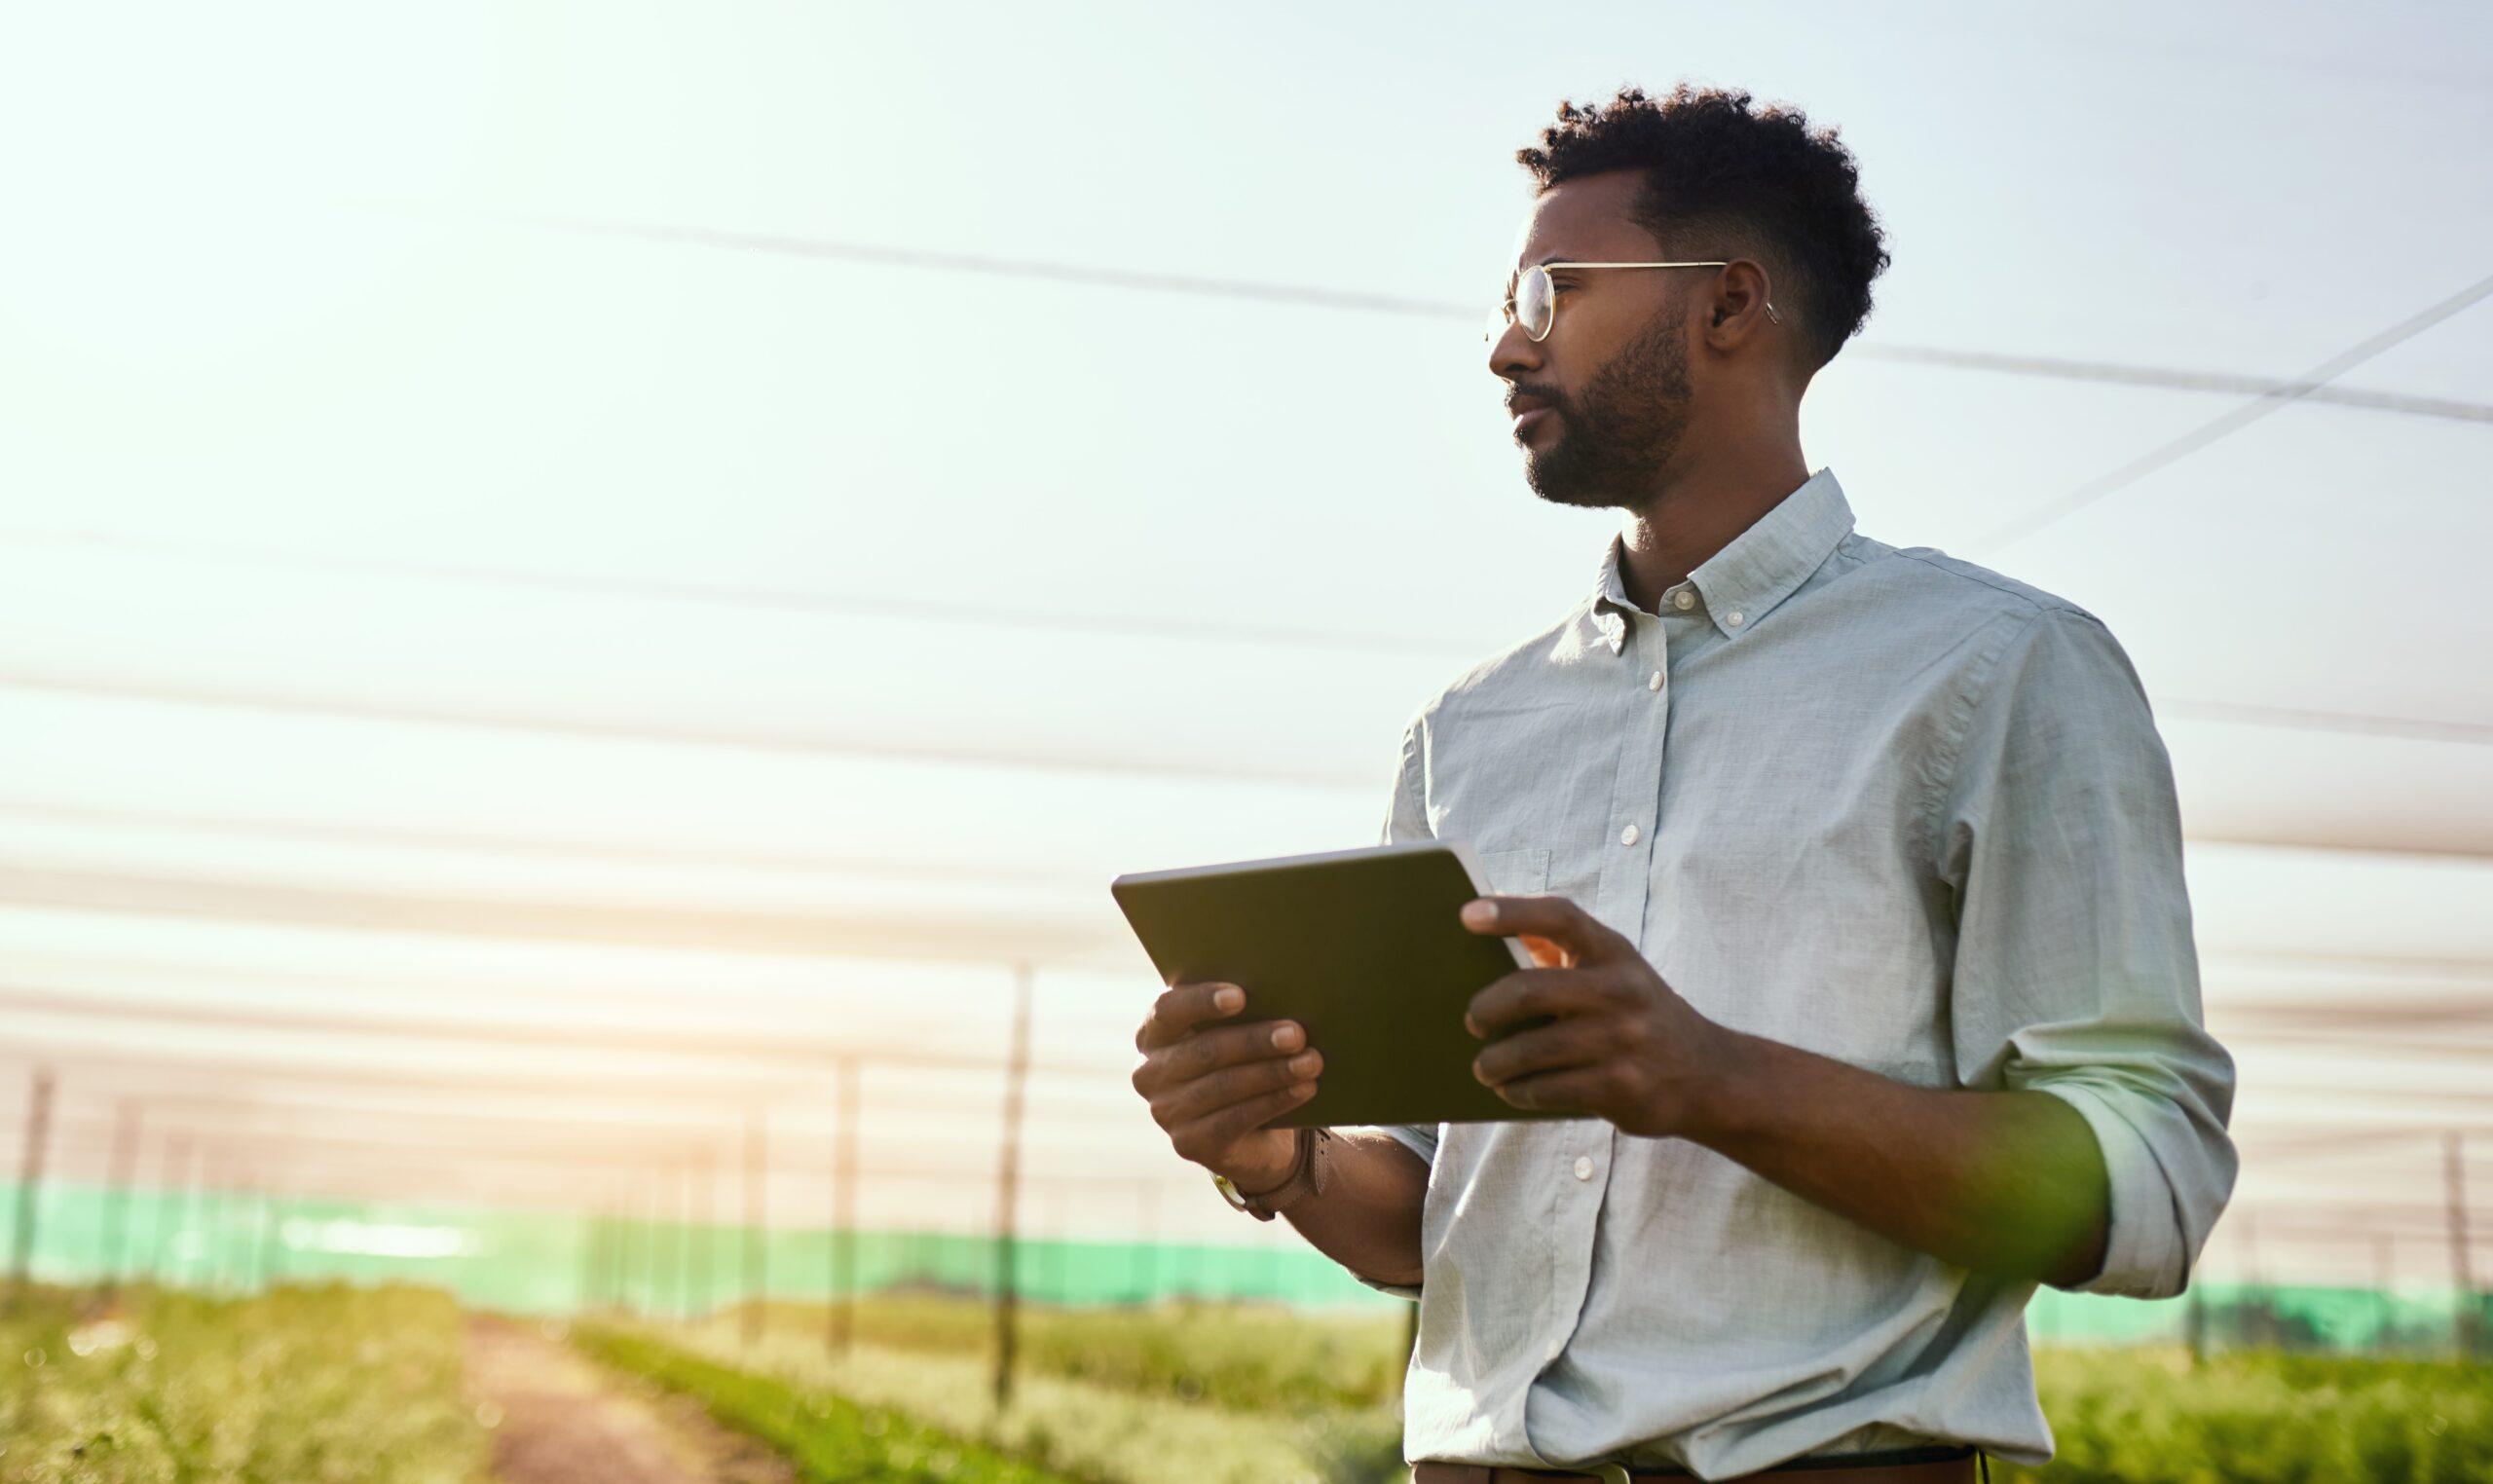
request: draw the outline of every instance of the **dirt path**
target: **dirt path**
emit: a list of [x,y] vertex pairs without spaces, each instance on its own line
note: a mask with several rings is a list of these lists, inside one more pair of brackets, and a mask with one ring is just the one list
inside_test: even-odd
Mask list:
[[467,1329],[467,1389],[494,1428],[494,1470],[502,1484],[794,1484],[796,1473],[784,1460],[760,1443],[723,1428],[688,1398],[670,1395],[601,1370],[576,1353],[530,1327],[505,1320],[476,1318]]

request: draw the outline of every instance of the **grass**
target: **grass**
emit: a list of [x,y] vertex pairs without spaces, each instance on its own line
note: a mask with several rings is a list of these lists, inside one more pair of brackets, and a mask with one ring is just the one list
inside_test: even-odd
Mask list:
[[[1328,1315],[1264,1305],[1176,1301],[1144,1308],[1072,1309],[1026,1303],[1020,1307],[1016,1349],[1031,1367],[1056,1376],[1147,1395],[1257,1412],[1396,1407],[1406,1359],[1402,1312]],[[984,1301],[923,1295],[877,1295],[857,1305],[853,1334],[858,1342],[882,1349],[991,1357],[994,1347],[994,1310]],[[823,1305],[773,1304],[767,1317],[769,1332],[821,1336],[829,1319]]]
[[401,1288],[363,1291],[342,1288],[283,1289],[251,1299],[224,1300],[141,1290],[116,1316],[88,1316],[71,1295],[40,1291],[0,1326],[0,1356],[11,1375],[0,1386],[0,1484],[479,1484],[486,1478],[487,1435],[461,1396],[462,1352],[459,1310],[444,1294]]
[[2061,1484],[2306,1484],[2360,1480],[2369,1484],[2476,1484],[2493,1479],[2493,1367],[2451,1362],[2249,1353],[2214,1356],[2194,1371],[2180,1350],[2065,1350],[2037,1352],[2037,1387],[2059,1446],[2055,1461],[2043,1469],[1994,1468],[1995,1477],[2039,1479]]
[[828,1390],[726,1365],[641,1331],[586,1325],[573,1331],[574,1342],[594,1358],[697,1399],[721,1423],[753,1435],[785,1455],[808,1481],[871,1481],[881,1484],[1072,1484],[1062,1476],[913,1421],[892,1409],[862,1405]]
[[819,1328],[777,1328],[748,1353],[730,1318],[681,1330],[634,1332],[690,1351],[715,1364],[776,1379],[808,1393],[830,1394],[900,1413],[940,1431],[1031,1461],[1060,1474],[1111,1484],[1160,1484],[1176,1477],[1198,1484],[1360,1484],[1404,1477],[1399,1411],[1390,1406],[1243,1409],[1182,1399],[1165,1386],[1124,1387],[1061,1375],[1035,1361],[1020,1373],[1011,1405],[999,1415],[992,1403],[990,1360],[979,1354],[859,1344],[845,1362],[826,1356]]
[[[2180,1350],[2043,1348],[2034,1353],[2038,1391],[2059,1449],[2052,1465],[2030,1470],[1993,1462],[1994,1476],[2080,1484],[2301,1484],[2305,1481],[2493,1481],[2493,1367],[2442,1361],[2248,1353],[2217,1355],[2194,1370]],[[1080,1461],[1099,1478],[1143,1478],[1191,1448],[1217,1445],[1229,1457],[1263,1454],[1296,1478],[1389,1479],[1399,1468],[1399,1409],[1376,1378],[1385,1364],[1399,1382],[1399,1317],[1320,1317],[1254,1306],[1180,1305],[1146,1311],[1023,1309],[1025,1391],[1117,1436]],[[890,1295],[860,1304],[855,1333],[868,1344],[844,1372],[821,1358],[822,1308],[774,1305],[768,1338],[754,1363],[811,1374],[827,1384],[884,1391],[897,1405],[921,1395],[959,1425],[978,1425],[992,1350],[992,1309],[974,1300]],[[733,1331],[723,1319],[695,1332],[709,1352],[733,1363]]]

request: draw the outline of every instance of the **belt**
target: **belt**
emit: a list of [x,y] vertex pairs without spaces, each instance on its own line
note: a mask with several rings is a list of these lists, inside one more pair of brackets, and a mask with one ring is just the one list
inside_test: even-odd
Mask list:
[[[1738,1480],[1759,1480],[1770,1484],[1971,1484],[1977,1477],[1977,1453],[1972,1446],[1934,1446],[1798,1459],[1764,1471],[1736,1476]],[[1412,1465],[1412,1484],[1536,1484],[1542,1480],[1600,1480],[1615,1484],[1693,1478],[1688,1469],[1668,1465],[1630,1469],[1618,1464],[1596,1465],[1591,1471],[1422,1461]],[[1988,1477],[1987,1459],[1982,1461],[1984,1477]]]

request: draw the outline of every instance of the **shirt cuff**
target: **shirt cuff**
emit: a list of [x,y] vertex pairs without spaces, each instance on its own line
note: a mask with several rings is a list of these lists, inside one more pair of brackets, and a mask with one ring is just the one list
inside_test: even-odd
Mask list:
[[2109,1201],[2104,1261],[2097,1274],[2081,1282],[2051,1285],[2069,1291],[2162,1299],[2179,1294],[2186,1284],[2186,1263],[2171,1188],[2149,1145],[2118,1109],[2120,1094],[2089,1084],[2056,1081],[2028,1084],[2028,1090],[2050,1094],[2068,1103],[2085,1119],[2100,1144],[2108,1179]]

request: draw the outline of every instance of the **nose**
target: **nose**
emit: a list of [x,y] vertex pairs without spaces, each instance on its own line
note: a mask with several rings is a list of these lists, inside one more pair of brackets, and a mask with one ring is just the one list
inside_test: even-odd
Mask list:
[[1540,369],[1543,364],[1540,344],[1535,342],[1524,332],[1519,323],[1508,322],[1491,338],[1487,365],[1491,374],[1510,383]]

